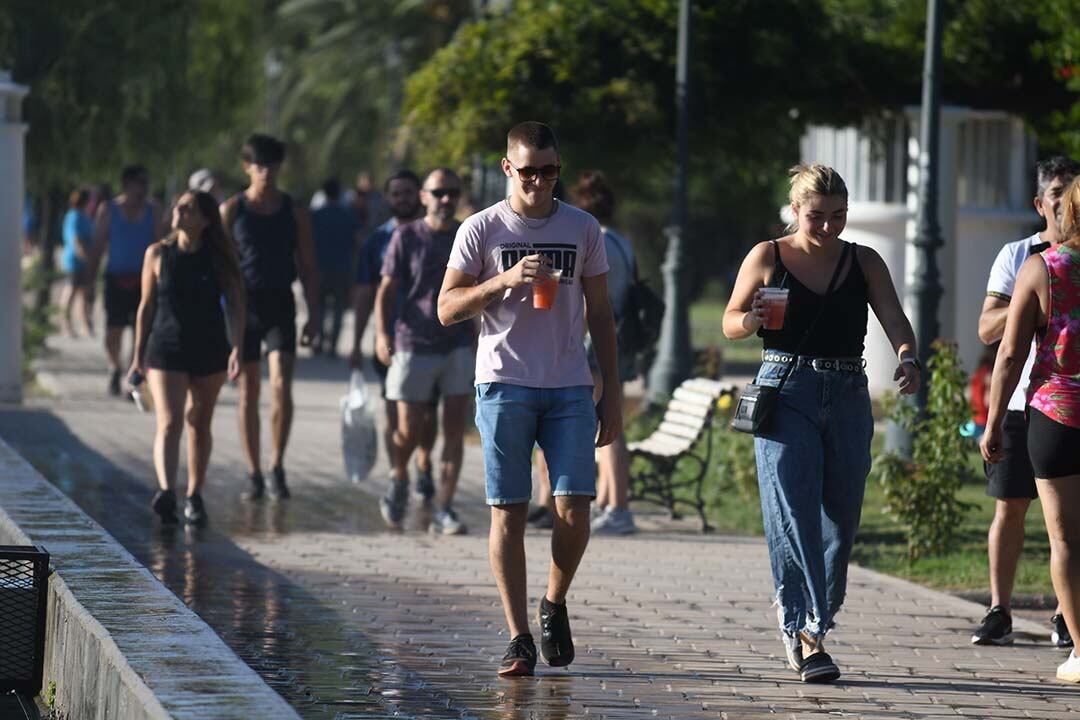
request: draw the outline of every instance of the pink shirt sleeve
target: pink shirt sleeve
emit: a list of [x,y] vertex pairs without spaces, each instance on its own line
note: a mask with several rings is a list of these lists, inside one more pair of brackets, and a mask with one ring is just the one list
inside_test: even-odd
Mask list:
[[458,270],[468,275],[479,278],[484,268],[483,241],[483,233],[479,223],[468,219],[458,229],[448,262],[447,267]]
[[582,273],[583,277],[591,277],[607,273],[609,269],[606,253],[606,249],[599,223],[591,217],[586,229],[585,250],[585,256]]

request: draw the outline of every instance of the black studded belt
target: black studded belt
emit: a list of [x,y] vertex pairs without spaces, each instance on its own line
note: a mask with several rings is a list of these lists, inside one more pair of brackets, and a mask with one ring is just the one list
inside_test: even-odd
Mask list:
[[765,350],[762,353],[762,361],[767,362],[789,363],[796,362],[796,368],[807,366],[818,372],[832,372],[863,373],[866,365],[865,358],[828,358],[800,356],[775,351]]

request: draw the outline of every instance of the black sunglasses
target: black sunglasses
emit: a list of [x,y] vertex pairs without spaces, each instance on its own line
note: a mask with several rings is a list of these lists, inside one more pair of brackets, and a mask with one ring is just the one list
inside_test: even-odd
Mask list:
[[510,165],[518,174],[520,179],[524,181],[533,181],[538,176],[547,181],[555,180],[559,177],[561,170],[561,165],[551,164],[540,167],[528,166],[519,168],[507,159],[507,161]]
[[455,198],[459,197],[461,192],[460,189],[452,188],[447,189],[441,188],[435,189],[426,189],[425,191],[437,199],[441,199],[447,196],[451,198]]

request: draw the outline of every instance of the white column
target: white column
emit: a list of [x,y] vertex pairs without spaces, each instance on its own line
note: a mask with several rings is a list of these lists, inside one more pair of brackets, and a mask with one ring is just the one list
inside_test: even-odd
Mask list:
[[21,121],[21,105],[28,89],[12,83],[10,73],[0,71],[0,197],[0,403],[19,403],[22,399],[21,357],[22,353],[22,301],[21,282],[22,226],[21,220],[24,202],[24,138],[27,127]]

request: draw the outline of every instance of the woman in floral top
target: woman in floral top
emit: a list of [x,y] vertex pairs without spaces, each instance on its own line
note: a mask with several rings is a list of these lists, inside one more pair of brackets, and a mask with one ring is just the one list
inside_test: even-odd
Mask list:
[[[988,421],[980,447],[985,460],[995,464],[1002,456],[1003,421],[1009,397],[1017,385],[1032,339],[1037,336],[1036,358],[1028,387],[1029,418],[1028,445],[1051,545],[1051,577],[1071,636],[1080,638],[1080,451],[1080,336],[1080,178],[1069,185],[1061,205],[1063,242],[1028,258],[1018,276],[992,378]],[[1059,679],[1080,684],[1080,659],[1074,650],[1056,672]]]

